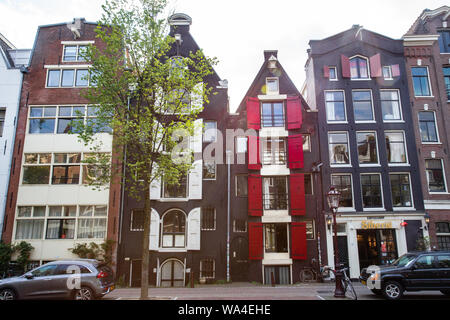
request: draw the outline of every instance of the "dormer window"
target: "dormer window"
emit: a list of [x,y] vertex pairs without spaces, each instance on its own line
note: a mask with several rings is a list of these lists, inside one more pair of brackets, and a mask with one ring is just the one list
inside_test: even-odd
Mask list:
[[367,58],[361,57],[362,56],[357,56],[350,59],[350,72],[351,78],[352,80],[359,79],[369,79],[368,62]]
[[272,95],[279,94],[279,79],[277,78],[266,78],[266,94],[268,95]]

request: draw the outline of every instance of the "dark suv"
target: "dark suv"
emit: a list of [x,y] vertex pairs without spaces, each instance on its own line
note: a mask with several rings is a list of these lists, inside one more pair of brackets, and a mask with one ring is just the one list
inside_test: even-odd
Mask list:
[[386,298],[392,300],[399,300],[403,295],[404,291],[438,290],[446,295],[450,295],[450,251],[429,251],[425,252],[416,252],[408,253],[400,257],[390,265],[376,266],[365,268],[361,271],[360,280],[362,284],[366,285],[374,294],[381,294]]
[[89,300],[101,297],[106,294],[114,290],[114,279],[112,270],[106,265],[96,260],[84,259],[74,260],[55,261],[45,264],[18,277],[13,277],[0,280],[0,300],[31,299],[53,299],[70,298],[78,300]]

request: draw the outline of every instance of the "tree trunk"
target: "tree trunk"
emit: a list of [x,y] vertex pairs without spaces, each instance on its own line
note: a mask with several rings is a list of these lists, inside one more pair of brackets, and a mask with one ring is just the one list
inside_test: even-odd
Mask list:
[[150,191],[150,183],[145,183],[144,193],[145,197],[144,208],[144,226],[142,244],[142,256],[141,279],[141,294],[140,299],[143,300],[148,299],[149,277],[149,242],[151,214]]

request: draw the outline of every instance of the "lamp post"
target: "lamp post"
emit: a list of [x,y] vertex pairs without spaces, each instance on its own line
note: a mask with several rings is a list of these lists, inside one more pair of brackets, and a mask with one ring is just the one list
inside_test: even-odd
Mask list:
[[345,293],[343,289],[342,282],[343,275],[341,270],[341,266],[339,260],[339,254],[337,234],[337,228],[336,215],[338,207],[339,207],[340,193],[334,186],[331,186],[329,191],[327,195],[328,204],[332,212],[333,218],[333,227],[334,231],[333,240],[334,257],[335,271],[336,269],[335,276],[335,289],[334,296],[338,298],[345,298]]

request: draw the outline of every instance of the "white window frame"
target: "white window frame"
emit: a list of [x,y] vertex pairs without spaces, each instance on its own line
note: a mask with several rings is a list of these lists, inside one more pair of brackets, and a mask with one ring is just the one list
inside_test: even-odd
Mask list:
[[428,160],[440,160],[441,162],[443,176],[445,189],[445,192],[431,192],[429,188],[429,180],[427,170],[425,166],[425,171],[427,182],[427,190],[430,195],[433,194],[437,195],[441,194],[449,194],[448,186],[447,183],[445,166],[444,162],[442,158],[425,158],[425,163],[427,159]]
[[359,158],[359,152],[358,155],[358,163],[360,167],[379,167],[380,165],[380,159],[379,146],[378,142],[377,131],[367,130],[363,130],[361,131],[357,131],[355,132],[356,140],[356,145],[358,150],[358,133],[370,133],[374,135],[375,137],[376,146],[377,158],[377,163],[370,163],[364,164],[366,163],[360,163]]
[[[412,185],[410,172],[390,172],[388,173],[389,177],[389,182],[391,189],[391,195],[392,205],[393,211],[398,211],[415,210]],[[411,206],[407,207],[395,207],[393,203],[392,191],[392,187],[390,177],[392,175],[408,175],[409,183],[409,187],[411,203]]]
[[[353,89],[351,90],[352,96],[352,105],[354,121],[356,124],[361,123],[376,123],[376,118],[374,106],[373,95],[372,89]],[[355,108],[354,103],[353,92],[366,92],[369,91],[370,93],[371,100],[372,116],[373,119],[371,120],[356,120],[355,113]]]
[[[415,66],[411,66],[411,72],[412,90],[412,94],[417,98],[434,98],[434,97],[431,84],[430,74],[429,70],[429,66],[417,65],[413,65]],[[427,72],[427,77],[430,94],[429,96],[416,96],[415,93],[413,80],[412,69],[414,68],[426,68]]]
[[[401,163],[393,163],[389,162],[389,159],[387,159],[388,165],[390,167],[395,167],[410,166],[408,153],[408,149],[406,139],[406,135],[404,130],[385,130],[384,133],[384,138],[386,138],[386,133],[402,133],[403,135],[403,142],[405,151],[406,161],[407,162]],[[386,149],[386,153],[387,155],[387,150],[386,139],[383,140],[386,142],[384,142]]]
[[[418,126],[419,131],[419,135],[421,142],[421,144],[431,145],[436,144],[442,144],[441,140],[440,139],[439,129],[438,126],[436,114],[436,111],[432,110],[419,110],[417,113],[419,128]],[[420,113],[423,112],[428,112],[433,113],[435,127],[436,129],[437,141],[435,142],[426,142],[422,141],[420,131]]]
[[338,208],[338,212],[355,212],[355,197],[353,183],[353,174],[351,173],[331,173],[330,176],[330,185],[332,185],[332,177],[335,176],[350,176],[350,182],[352,193],[352,206],[350,207],[343,207],[339,206]]
[[[365,60],[366,60],[367,66],[367,68],[368,78],[354,78],[350,77],[350,80],[353,81],[368,81],[372,80],[371,77],[371,71],[369,58],[366,57],[361,55],[355,55],[349,58],[349,61],[350,63],[352,59],[357,58],[361,58]],[[351,73],[351,65],[350,67],[350,75]]]
[[[393,119],[391,120],[387,119],[387,120],[383,118],[383,116],[382,107],[381,109],[382,119],[384,123],[403,123],[405,122],[403,118],[403,111],[401,98],[400,91],[399,89],[380,89],[380,94],[381,92],[392,91],[397,91],[398,95],[399,110],[400,114],[400,119]],[[381,106],[381,101],[382,103],[381,97],[381,93],[380,96],[380,108]]]
[[[338,89],[336,90],[325,90],[324,93],[325,113],[327,124],[347,124],[348,122],[347,107],[345,92],[346,91],[342,89]],[[343,96],[344,110],[345,120],[340,120],[336,121],[330,120],[328,118],[327,99],[326,96],[327,92],[342,92]]]
[[349,134],[348,131],[329,131],[327,132],[328,138],[328,146],[330,143],[330,134],[341,134],[345,133],[347,137],[347,145],[348,151],[349,163],[347,164],[332,164],[331,161],[331,155],[328,147],[328,158],[330,166],[331,167],[335,168],[342,167],[352,167],[351,151],[350,146]]
[[[79,60],[80,56],[79,55],[79,47],[82,46],[88,47],[89,45],[94,43],[94,41],[87,41],[85,42],[77,42],[71,43],[67,42],[63,42],[63,49],[61,58],[61,62],[65,63],[70,62],[70,63],[77,62],[84,62],[87,60]],[[76,53],[75,60],[68,60],[68,61],[64,59],[65,57],[65,51],[66,47],[75,47],[76,45]]]
[[335,76],[333,79],[331,76],[331,71],[330,74],[329,81],[339,81],[337,71],[337,67],[335,66],[328,66],[329,70],[334,69],[335,75]]
[[[392,71],[392,67],[390,66],[382,66],[382,73],[384,80],[393,80]],[[387,77],[385,77],[385,70],[387,70],[387,73],[390,75]]]
[[[387,210],[385,208],[384,193],[382,177],[381,173],[373,172],[374,173],[366,172],[362,173],[360,173],[360,179],[361,197],[361,204],[364,212],[365,211],[383,211]],[[380,207],[373,207],[375,208],[370,207],[366,208],[364,207],[363,198],[362,180],[361,177],[364,175],[378,175],[380,179],[380,191],[382,203],[382,206]]]
[[[166,211],[162,216],[160,220],[160,234],[159,232],[160,237],[159,242],[161,251],[165,250],[172,251],[185,251],[188,245],[188,216],[183,210],[174,208]],[[174,242],[172,246],[164,246],[164,219],[167,214],[171,212],[172,211],[179,211],[184,214],[185,218],[185,222],[184,241],[184,245],[182,246],[175,246]],[[175,240],[175,238],[172,239]]]
[[[45,86],[43,86],[47,89],[64,89],[83,88],[87,88],[91,87],[91,80],[89,76],[88,78],[88,82],[86,86],[77,86],[76,84],[77,74],[78,70],[88,70],[88,74],[89,74],[89,70],[91,67],[91,65],[45,65],[44,68],[47,69],[46,72]],[[62,71],[64,70],[74,70],[73,82],[73,86],[62,86]],[[57,86],[48,86],[48,80],[49,72],[52,71],[58,71],[60,72],[59,81],[59,85]]]
[[[186,175],[186,197],[182,198],[168,198],[164,197],[164,188],[166,183],[163,178],[162,180],[161,187],[161,197],[159,200],[164,202],[164,201],[168,202],[187,201],[189,200],[189,178],[190,174],[188,172]],[[203,171],[203,166],[202,169]]]
[[[278,95],[279,93],[279,78],[277,77],[267,77],[266,80],[266,95]],[[275,91],[269,91],[269,87],[268,83],[271,81],[275,81],[277,86],[277,90]]]

